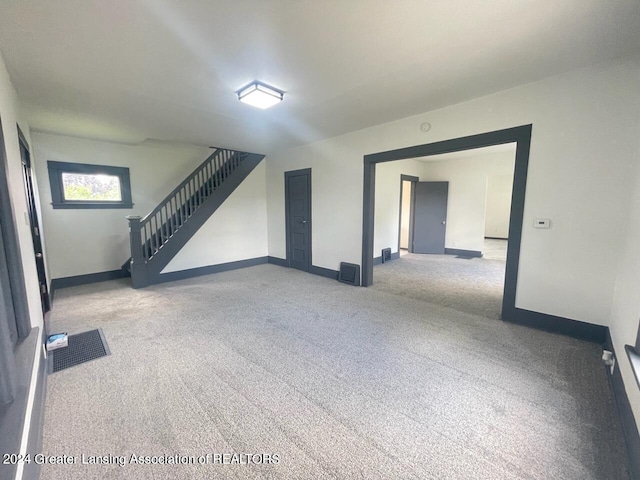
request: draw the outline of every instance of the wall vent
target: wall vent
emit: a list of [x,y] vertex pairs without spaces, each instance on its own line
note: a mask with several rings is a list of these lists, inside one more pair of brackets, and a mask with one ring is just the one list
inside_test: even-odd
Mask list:
[[391,261],[391,248],[384,248],[383,250],[382,248],[382,253],[381,257],[382,259],[382,263],[385,263]]
[[360,286],[360,266],[356,264],[341,262],[338,280],[341,282],[356,286]]

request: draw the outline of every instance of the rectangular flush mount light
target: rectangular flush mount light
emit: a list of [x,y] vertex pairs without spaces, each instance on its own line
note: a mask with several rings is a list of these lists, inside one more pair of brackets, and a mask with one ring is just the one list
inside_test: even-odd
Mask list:
[[258,108],[265,109],[270,107],[282,101],[284,93],[274,88],[260,82],[255,81],[237,92],[240,101]]

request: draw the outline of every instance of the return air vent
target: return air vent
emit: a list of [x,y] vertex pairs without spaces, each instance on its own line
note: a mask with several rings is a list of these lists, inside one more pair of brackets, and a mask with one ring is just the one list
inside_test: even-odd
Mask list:
[[382,248],[382,253],[381,257],[382,259],[382,263],[385,263],[391,261],[391,248],[384,248],[383,250]]
[[341,262],[338,280],[341,282],[349,284],[356,286],[360,286],[360,266],[356,264]]

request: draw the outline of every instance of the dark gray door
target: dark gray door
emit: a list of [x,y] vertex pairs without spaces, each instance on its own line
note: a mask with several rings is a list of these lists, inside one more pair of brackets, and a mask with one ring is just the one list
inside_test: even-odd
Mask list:
[[290,267],[309,272],[311,263],[311,169],[302,170],[285,173],[285,190],[287,221],[287,259]]
[[413,243],[413,253],[445,254],[445,237],[447,210],[448,186],[448,182],[415,182],[415,191],[414,220]]

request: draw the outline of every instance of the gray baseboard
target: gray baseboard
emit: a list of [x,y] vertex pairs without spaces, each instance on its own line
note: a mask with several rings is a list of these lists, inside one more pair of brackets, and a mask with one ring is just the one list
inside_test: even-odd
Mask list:
[[[636,479],[640,479],[640,436],[632,409],[626,392],[625,387],[619,368],[618,360],[612,374],[608,376],[613,393],[619,417],[627,451],[629,473],[632,480]],[[617,360],[619,358],[614,348],[608,327],[604,344],[604,348],[612,352]]]
[[[321,276],[332,279],[337,280],[338,278],[339,272],[336,270],[329,269],[322,267],[311,265],[308,273]],[[276,257],[268,256],[268,263],[284,267],[289,267],[287,260]]]
[[445,248],[445,254],[452,255],[459,255],[471,257],[482,257],[482,252],[480,251],[469,250],[459,249]]
[[309,273],[321,276],[335,280],[338,280],[339,272],[335,270],[325,268],[312,265],[310,268]]
[[72,287],[89,284],[129,277],[128,273],[122,269],[107,271],[60,278],[52,279],[50,289],[50,296],[52,303],[55,292],[58,289]]
[[268,263],[284,267],[289,267],[287,260],[278,257],[268,256]]
[[243,260],[214,265],[200,267],[168,273],[161,273],[153,283],[155,284],[191,278],[206,275],[239,269],[268,263],[268,257],[264,256]]
[[502,320],[542,330],[569,336],[575,338],[601,344],[605,342],[608,327],[537,312],[527,310],[519,308],[502,310]]
[[[377,256],[379,257],[374,257],[373,262],[374,266],[382,264],[382,256]],[[388,261],[396,260],[400,258],[400,253],[398,252],[396,252],[391,254],[391,259]]]

